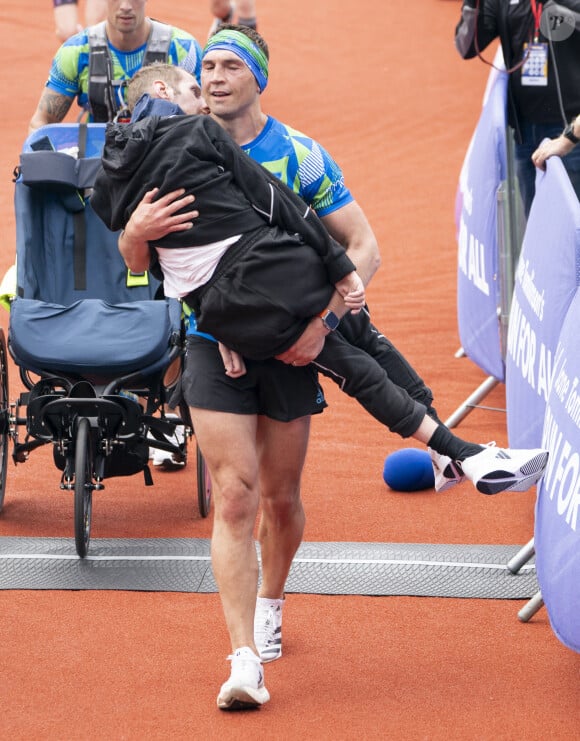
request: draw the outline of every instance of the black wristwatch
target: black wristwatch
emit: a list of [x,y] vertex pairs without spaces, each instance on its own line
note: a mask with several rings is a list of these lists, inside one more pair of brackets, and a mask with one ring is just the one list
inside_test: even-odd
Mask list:
[[562,133],[562,135],[575,145],[580,142],[580,138],[574,134],[574,122],[567,125]]
[[326,309],[319,315],[325,327],[330,331],[336,330],[340,322],[340,318],[332,311],[330,309]]

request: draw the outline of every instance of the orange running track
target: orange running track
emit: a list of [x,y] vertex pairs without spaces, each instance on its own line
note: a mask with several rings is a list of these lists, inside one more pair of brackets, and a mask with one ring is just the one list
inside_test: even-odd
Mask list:
[[[258,712],[223,715],[215,706],[216,693],[227,675],[228,644],[217,594],[0,590],[1,738],[50,740],[261,739],[515,740],[570,739],[578,736],[580,657],[560,644],[551,630],[545,608],[526,625],[516,619],[522,601],[380,597],[289,595],[285,616],[283,659],[265,668],[272,701]],[[383,266],[367,293],[376,324],[403,350],[435,392],[437,410],[445,420],[485,378],[469,360],[453,357],[459,346],[456,319],[454,201],[457,178],[479,112],[488,70],[479,61],[463,62],[453,48],[453,32],[461,7],[456,0],[420,0],[416,3],[362,0],[258,0],[259,27],[272,48],[270,85],[264,96],[265,110],[320,140],[343,166],[347,182],[370,219],[381,244]],[[303,491],[308,520],[305,540],[524,545],[532,535],[535,491],[485,498],[466,483],[444,494],[391,492],[381,480],[384,456],[406,444],[388,432],[329,384],[325,384],[331,408],[314,421]],[[4,0],[1,7],[3,84],[0,209],[3,228],[0,268],[3,272],[14,259],[13,170],[56,46],[49,0]],[[145,489],[140,476],[111,480],[94,501],[92,538],[209,537],[211,522],[196,515],[193,465],[182,472],[156,474],[155,487]],[[23,465],[9,467],[5,508],[0,517],[0,536],[74,537],[72,497],[58,489],[60,477],[47,450],[40,449]],[[210,23],[208,2],[149,0],[148,14],[189,30],[203,43]],[[476,409],[458,429],[465,438],[506,444],[505,413]],[[504,391],[500,386],[484,402],[491,407],[504,407]],[[11,367],[10,398],[15,399],[20,385]]]

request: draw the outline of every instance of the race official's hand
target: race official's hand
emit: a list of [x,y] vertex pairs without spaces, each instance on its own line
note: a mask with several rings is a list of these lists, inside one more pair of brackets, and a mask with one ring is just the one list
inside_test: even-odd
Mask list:
[[159,188],[154,188],[146,193],[129,220],[125,228],[128,238],[142,241],[153,242],[160,239],[170,233],[184,231],[193,227],[193,220],[199,216],[199,211],[192,210],[176,213],[191,205],[195,199],[193,195],[184,195],[185,189],[176,190],[156,199]]

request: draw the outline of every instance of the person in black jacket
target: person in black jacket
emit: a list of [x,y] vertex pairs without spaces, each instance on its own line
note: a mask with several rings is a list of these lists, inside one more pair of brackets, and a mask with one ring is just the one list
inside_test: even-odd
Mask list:
[[[460,20],[455,31],[455,45],[460,55],[465,59],[476,57],[495,39],[500,39],[505,65],[509,73],[508,96],[508,123],[514,129],[516,169],[525,212],[527,217],[535,191],[535,168],[530,158],[544,139],[556,137],[564,131],[568,137],[573,137],[569,124],[580,109],[580,32],[577,25],[580,12],[580,0],[561,0],[558,4],[541,0],[522,0],[518,2],[503,0],[464,0]],[[580,149],[564,157],[563,161],[575,191],[580,196]]]
[[[261,360],[285,351],[300,336],[311,317],[324,311],[336,287],[343,296],[347,310],[360,310],[364,304],[364,287],[343,247],[333,240],[310,208],[284,184],[245,155],[221,127],[208,116],[157,116],[150,114],[133,124],[111,124],[107,131],[101,169],[93,186],[92,207],[112,231],[121,229],[152,184],[157,184],[160,197],[176,189],[181,182],[187,182],[187,193],[195,193],[198,216],[195,229],[167,235],[153,244],[164,276],[165,294],[184,299],[195,312],[198,327],[246,357]],[[174,258],[182,261],[185,254],[190,260],[186,281]],[[228,271],[241,275],[239,290],[232,286]],[[257,324],[268,316],[267,330]]]

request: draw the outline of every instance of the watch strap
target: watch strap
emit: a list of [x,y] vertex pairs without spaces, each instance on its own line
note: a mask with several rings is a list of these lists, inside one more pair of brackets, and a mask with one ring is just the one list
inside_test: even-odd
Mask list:
[[580,138],[574,134],[574,126],[573,122],[567,125],[564,130],[562,135],[575,145],[580,142]]

